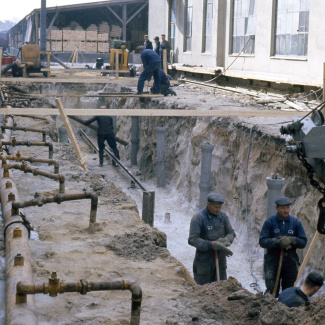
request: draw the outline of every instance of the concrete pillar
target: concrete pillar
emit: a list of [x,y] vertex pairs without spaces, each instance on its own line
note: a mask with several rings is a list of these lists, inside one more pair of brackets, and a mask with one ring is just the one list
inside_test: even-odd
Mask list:
[[272,174],[272,176],[270,177],[266,177],[266,182],[268,190],[267,195],[267,217],[269,217],[275,214],[276,213],[275,202],[276,199],[281,196],[281,191],[284,184],[285,180],[284,178],[278,177],[278,174]]
[[199,209],[203,208],[206,206],[207,198],[212,186],[211,181],[211,170],[212,156],[212,152],[214,148],[214,145],[207,143],[202,143],[201,146],[202,155],[201,160],[201,177],[199,186],[200,190]]
[[68,143],[69,141],[69,136],[67,131],[65,127],[66,126],[61,126],[58,128],[59,142],[60,143]]
[[155,197],[155,193],[154,191],[150,192],[145,192],[144,190],[143,195],[142,215],[142,220],[146,223],[153,227],[154,223],[154,217]]
[[137,165],[137,156],[139,145],[139,117],[137,116],[132,116],[131,135],[131,165]]
[[165,163],[165,135],[167,128],[168,127],[156,127],[157,139],[156,159],[157,171],[156,169],[157,175],[157,187],[164,187],[165,185],[165,177],[164,173]]
[[46,51],[46,16],[47,12],[46,11],[46,0],[41,0],[41,5],[40,30],[41,30],[40,35],[41,42],[40,43],[40,50],[42,51]]

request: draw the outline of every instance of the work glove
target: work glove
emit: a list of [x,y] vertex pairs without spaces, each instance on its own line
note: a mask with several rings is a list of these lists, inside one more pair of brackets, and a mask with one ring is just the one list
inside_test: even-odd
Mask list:
[[224,251],[227,257],[232,256],[233,254],[233,252],[227,248],[219,241],[213,241],[212,244],[212,248],[216,251]]
[[291,244],[291,240],[290,238],[292,237],[284,236],[282,237],[280,237],[278,241],[279,246],[280,244],[281,249],[282,249],[290,245]]
[[230,240],[226,237],[222,238],[218,238],[220,239],[218,241],[223,244],[223,245],[227,247],[231,245],[231,244]]
[[289,237],[290,239],[290,244],[295,245],[296,245],[297,241],[297,237],[291,236],[293,237]]

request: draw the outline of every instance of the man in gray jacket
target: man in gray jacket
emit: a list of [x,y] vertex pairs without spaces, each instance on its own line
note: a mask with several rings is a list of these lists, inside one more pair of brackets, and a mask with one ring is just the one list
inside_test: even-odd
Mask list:
[[217,193],[210,193],[207,198],[207,206],[196,213],[193,217],[191,221],[189,237],[188,241],[189,245],[196,247],[196,253],[193,265],[194,278],[197,284],[201,285],[217,281],[217,274],[219,271],[220,280],[227,280],[226,266],[227,268],[226,257],[231,256],[232,252],[226,247],[230,246],[236,236],[227,216],[221,209],[224,200],[223,196]]

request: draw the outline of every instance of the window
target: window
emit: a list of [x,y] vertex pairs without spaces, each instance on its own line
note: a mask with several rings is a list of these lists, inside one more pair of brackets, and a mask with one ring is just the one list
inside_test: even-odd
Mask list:
[[232,46],[232,53],[240,53],[243,49],[243,53],[248,54],[254,54],[255,50],[255,13],[255,0],[234,0],[233,5],[233,23]]
[[175,44],[176,26],[176,1],[178,0],[171,0],[170,3],[170,34],[169,41],[170,39],[171,50],[174,51],[175,49]]
[[204,13],[205,17],[203,33],[204,37],[203,38],[203,52],[211,52],[212,44],[212,35],[213,15],[213,0],[205,0],[205,4]]
[[186,0],[186,18],[185,33],[185,37],[184,52],[189,51],[191,51],[192,31],[192,26],[193,8],[193,0]]
[[309,14],[309,0],[277,0],[276,17],[275,47],[275,55],[296,56],[307,56],[308,47]]

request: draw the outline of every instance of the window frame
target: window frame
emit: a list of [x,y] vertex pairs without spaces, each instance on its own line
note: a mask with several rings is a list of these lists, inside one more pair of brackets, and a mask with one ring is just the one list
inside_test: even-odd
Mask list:
[[[190,0],[186,0],[185,4],[184,21],[184,44],[183,48],[184,52],[191,52],[192,50],[192,35],[193,15],[193,4],[194,0]],[[188,24],[189,22],[188,20],[189,16],[188,13],[189,13],[188,9],[191,8],[190,18],[190,28],[188,28]],[[189,29],[190,29],[190,35],[187,34]],[[191,5],[189,5],[189,1],[190,1]]]
[[[213,10],[214,0],[204,0],[204,6],[203,11],[204,9],[203,15],[203,19],[202,38],[202,53],[211,53],[212,51],[212,43],[213,29],[213,25],[214,17]],[[208,5],[210,5],[212,6],[211,10],[212,14],[210,21],[211,25],[211,35],[207,35],[207,25],[208,21],[207,19]],[[210,42],[210,48],[208,49],[207,43]],[[210,40],[208,39],[210,36]]]

